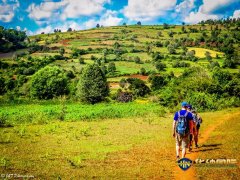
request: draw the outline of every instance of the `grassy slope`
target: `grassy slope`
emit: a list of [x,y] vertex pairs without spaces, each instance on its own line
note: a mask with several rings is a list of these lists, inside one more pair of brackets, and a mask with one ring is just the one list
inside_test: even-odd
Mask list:
[[240,123],[239,122],[240,118],[238,112],[238,116],[233,116],[233,113],[238,111],[234,111],[226,110],[226,114],[224,115],[220,112],[216,112],[212,113],[212,120],[207,115],[205,118],[205,122],[202,130],[206,129],[206,124],[210,121],[218,123],[218,118],[229,118],[231,119],[222,124],[211,133],[209,138],[204,144],[207,150],[203,151],[199,154],[199,158],[204,159],[217,159],[222,158],[233,159],[237,159],[238,165],[237,163],[237,167],[228,167],[226,166],[221,168],[207,167],[199,167],[196,172],[199,179],[206,179],[206,177],[209,179],[240,179],[240,161],[239,163],[240,156],[239,151],[240,147],[239,134]]
[[[65,122],[53,121],[48,124],[42,125],[17,125],[11,128],[1,128],[0,149],[2,149],[1,157],[1,164],[0,173],[8,173],[31,174],[38,178],[55,178],[59,176],[65,179],[84,177],[85,178],[134,178],[155,178],[168,179],[173,177],[173,170],[176,165],[174,161],[175,159],[174,141],[171,136],[172,114],[165,117],[158,117],[153,114],[147,117],[111,119],[89,122]],[[239,148],[239,138],[237,138],[239,116],[233,118],[228,125],[229,131],[223,133],[222,126],[213,133],[206,145],[214,143],[217,144],[223,144],[219,148],[213,151],[202,151],[199,156],[203,158],[226,157],[239,158],[237,151]],[[216,112],[201,113],[204,120],[201,131],[204,131],[218,120],[219,116],[229,117],[233,112],[238,112],[239,108],[235,109]],[[197,168],[198,176],[207,178],[219,175],[223,171],[210,169],[203,169]],[[239,169],[229,169],[223,174],[224,179],[234,177],[239,177]],[[209,174],[209,170],[217,172],[215,175]]]

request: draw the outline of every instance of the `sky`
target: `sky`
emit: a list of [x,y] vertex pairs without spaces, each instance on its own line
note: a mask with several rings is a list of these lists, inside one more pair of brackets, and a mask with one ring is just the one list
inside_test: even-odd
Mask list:
[[26,31],[28,35],[39,34],[42,32],[49,33],[53,32],[54,29],[60,29],[65,32],[70,27],[75,30],[80,30],[92,28],[99,24],[105,26],[111,26],[122,25],[123,23],[132,24],[136,24],[139,20],[144,25],[161,24],[165,23],[172,24],[180,24],[184,22],[187,24],[192,24],[200,22],[202,20],[228,18],[240,18],[240,0],[0,0],[0,26],[7,28],[12,28]]

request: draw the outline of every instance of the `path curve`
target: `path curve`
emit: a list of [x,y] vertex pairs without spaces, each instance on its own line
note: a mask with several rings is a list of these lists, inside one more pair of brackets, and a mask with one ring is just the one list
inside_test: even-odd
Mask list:
[[[237,113],[233,113],[233,114],[222,117],[221,116],[218,120],[218,123],[214,124],[210,126],[200,135],[199,142],[200,145],[206,142],[212,132],[219,126],[225,122],[231,119],[233,116],[238,115],[240,114],[238,111]],[[182,171],[177,164],[174,170],[174,179],[179,180],[195,180],[197,179],[195,170],[194,166],[190,167],[187,171]],[[188,153],[187,152],[186,157],[192,160],[198,159],[197,158],[199,153],[199,149],[192,149],[194,150],[190,153]],[[201,134],[201,130],[200,128],[200,132]]]

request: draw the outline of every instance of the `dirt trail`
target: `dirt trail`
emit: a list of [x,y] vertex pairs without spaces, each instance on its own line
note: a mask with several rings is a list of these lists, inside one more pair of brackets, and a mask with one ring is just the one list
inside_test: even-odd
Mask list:
[[[201,133],[201,128],[200,131],[201,134],[199,139],[199,144],[201,145],[206,142],[212,132],[219,126],[225,122],[229,120],[234,116],[238,114],[239,115],[240,113],[237,112],[230,115],[229,114],[223,118],[219,118],[217,123],[210,126],[203,132]],[[177,180],[193,180],[197,179],[194,166],[190,167],[187,171],[182,171],[177,165],[174,170],[174,178]],[[194,150],[190,153],[187,153],[186,156],[188,158],[192,160],[193,160],[197,159],[199,151],[200,150],[202,150],[202,147],[201,147],[197,149],[192,149]]]

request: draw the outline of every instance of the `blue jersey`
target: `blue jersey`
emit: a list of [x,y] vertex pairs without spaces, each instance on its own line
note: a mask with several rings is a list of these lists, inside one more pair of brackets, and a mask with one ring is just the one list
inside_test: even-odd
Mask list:
[[[193,116],[191,112],[188,112],[187,116],[186,117],[187,121],[193,120]],[[185,115],[187,111],[188,110],[180,110],[180,115]],[[178,121],[178,112],[176,112],[174,118],[175,121]]]

